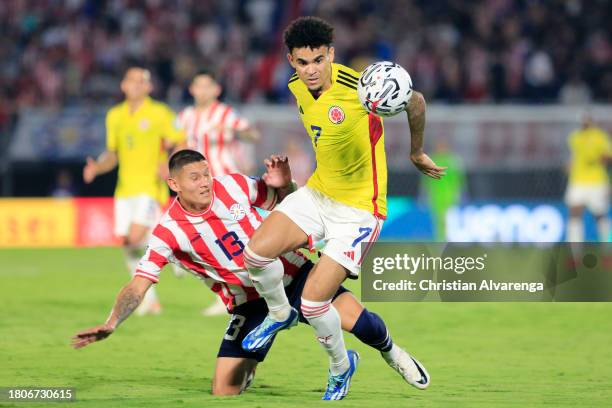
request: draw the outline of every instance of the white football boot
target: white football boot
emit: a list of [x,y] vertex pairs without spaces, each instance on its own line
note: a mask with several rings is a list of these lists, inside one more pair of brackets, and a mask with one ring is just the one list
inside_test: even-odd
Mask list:
[[394,344],[393,347],[397,349],[392,352],[380,352],[387,364],[402,376],[406,382],[419,389],[424,390],[429,386],[431,378],[425,368],[420,362],[410,355],[404,350]]

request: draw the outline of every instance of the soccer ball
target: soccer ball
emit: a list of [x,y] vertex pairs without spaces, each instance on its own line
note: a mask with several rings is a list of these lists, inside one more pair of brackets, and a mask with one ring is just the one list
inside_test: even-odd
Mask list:
[[359,79],[357,90],[360,101],[366,110],[374,114],[385,117],[394,116],[405,109],[412,95],[412,82],[410,76],[406,70],[399,65],[395,63],[387,61],[381,61],[369,65],[363,72]]

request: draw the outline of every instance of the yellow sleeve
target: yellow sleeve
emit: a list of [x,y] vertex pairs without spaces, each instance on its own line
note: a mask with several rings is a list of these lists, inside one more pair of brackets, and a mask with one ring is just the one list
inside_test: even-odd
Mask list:
[[112,109],[107,113],[105,122],[106,128],[106,147],[108,151],[115,152],[117,151],[118,144],[117,137],[117,118]]
[[162,108],[163,112],[163,133],[164,139],[174,145],[185,141],[186,137],[184,130],[180,126],[178,119],[175,113],[169,107],[165,106]]

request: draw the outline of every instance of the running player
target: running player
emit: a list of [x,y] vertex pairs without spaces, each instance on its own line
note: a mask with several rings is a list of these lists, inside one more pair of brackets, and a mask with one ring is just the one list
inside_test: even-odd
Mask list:
[[[132,313],[152,284],[158,282],[161,269],[169,262],[177,263],[200,279],[221,298],[232,315],[218,353],[212,391],[214,395],[234,395],[243,391],[252,381],[257,364],[263,361],[272,344],[272,340],[257,351],[247,352],[240,345],[247,332],[260,324],[267,314],[266,304],[259,296],[244,266],[243,249],[262,220],[254,207],[270,209],[296,187],[291,182],[291,175],[287,159],[275,156],[266,161],[267,172],[262,179],[254,179],[238,174],[234,174],[211,179],[207,162],[200,153],[190,150],[183,150],[174,154],[170,160],[169,186],[177,193],[177,197],[154,230],[149,242],[147,251],[138,265],[135,275],[119,294],[111,314],[106,323],[79,333],[73,338],[73,347],[79,348],[107,337]],[[342,287],[334,294],[333,305],[339,312],[343,329],[352,333],[362,342],[380,351],[383,357],[389,361],[402,354],[400,348],[393,343],[385,325],[380,317],[364,308],[349,291]],[[301,293],[309,272],[313,266],[301,253],[292,251],[280,256],[281,265],[277,272],[281,275],[286,293],[294,307],[299,309]],[[407,379],[421,378],[419,372],[403,372],[400,366],[394,367]],[[299,320],[306,322],[302,314]]]
[[[279,331],[296,324],[298,313],[289,303],[279,278],[271,279],[279,262],[278,255],[313,242],[324,240],[323,255],[310,274],[302,295],[301,310],[315,331],[330,359],[328,385],[323,399],[342,399],[348,391],[348,385],[358,363],[358,354],[346,350],[341,329],[341,320],[332,302],[333,296],[347,277],[357,278],[363,257],[362,246],[367,249],[377,238],[386,215],[387,174],[382,119],[364,110],[359,101],[357,91],[358,72],[334,62],[333,29],[327,22],[315,17],[301,17],[291,23],[283,34],[289,62],[296,72],[289,81],[289,88],[296,98],[300,117],[311,139],[316,159],[316,169],[306,185],[290,196],[266,219],[255,233],[244,251],[245,264],[253,280],[265,283],[260,293],[267,303],[270,313],[263,323],[246,337],[243,346],[248,350],[257,350]],[[415,90],[406,109],[411,135],[411,161],[424,174],[437,179],[444,175],[445,168],[437,166],[423,151],[426,104],[423,95]],[[406,357],[408,371],[425,370],[418,363]],[[425,388],[430,381],[424,373],[417,383],[419,388]]]
[[[175,115],[168,106],[149,98],[152,87],[150,71],[140,67],[131,67],[126,72],[120,86],[126,100],[108,110],[106,118],[106,150],[95,160],[89,156],[83,171],[84,183],[91,183],[99,175],[109,172],[119,165],[118,178],[115,191],[114,210],[115,221],[114,232],[122,240],[129,272],[133,271],[141,256],[147,236],[161,214],[160,206],[168,203],[169,194],[165,179],[167,175],[167,150],[184,145],[184,133],[175,127]],[[154,290],[150,290],[139,311],[138,314],[158,314],[161,310],[161,306]]]

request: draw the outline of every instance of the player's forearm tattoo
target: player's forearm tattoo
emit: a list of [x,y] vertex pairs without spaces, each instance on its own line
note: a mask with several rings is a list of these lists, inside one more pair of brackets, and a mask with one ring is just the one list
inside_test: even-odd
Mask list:
[[407,110],[409,124],[411,135],[411,154],[415,154],[421,152],[423,147],[424,132],[426,119],[426,103],[422,94],[415,92],[409,103],[408,112]]
[[131,288],[125,288],[122,292],[117,299],[114,309],[114,313],[116,317],[117,321],[116,325],[118,326],[122,322],[137,308],[140,303],[142,299],[142,295],[141,295]]

